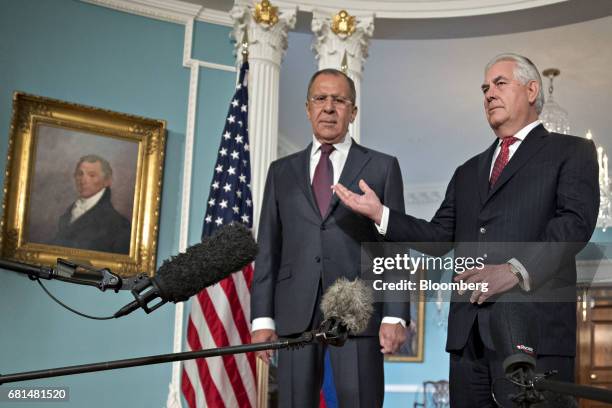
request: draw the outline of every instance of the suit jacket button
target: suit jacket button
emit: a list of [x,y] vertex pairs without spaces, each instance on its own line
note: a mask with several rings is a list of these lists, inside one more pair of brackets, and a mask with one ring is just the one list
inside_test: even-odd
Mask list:
[[326,229],[325,225],[321,225],[320,228],[321,230],[325,230]]
[[315,259],[316,263],[320,263],[321,259],[320,256],[316,256]]
[[486,228],[484,227],[480,227],[479,231],[481,234],[485,234],[486,232]]

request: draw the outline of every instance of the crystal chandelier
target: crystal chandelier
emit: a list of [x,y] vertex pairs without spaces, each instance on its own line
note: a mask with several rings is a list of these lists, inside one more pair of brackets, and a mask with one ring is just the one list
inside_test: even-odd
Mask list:
[[[596,227],[600,227],[605,232],[608,226],[612,225],[612,200],[610,188],[608,168],[608,157],[604,150],[600,145],[597,149],[597,155],[599,170],[600,203],[599,213]],[[593,138],[591,131],[587,130],[586,139],[592,140]]]
[[550,68],[543,71],[542,74],[549,79],[548,96],[545,103],[544,103],[540,118],[543,124],[548,131],[564,134],[569,134],[570,128],[568,115],[567,111],[560,107],[553,99],[553,79],[560,74],[560,70],[555,68]]

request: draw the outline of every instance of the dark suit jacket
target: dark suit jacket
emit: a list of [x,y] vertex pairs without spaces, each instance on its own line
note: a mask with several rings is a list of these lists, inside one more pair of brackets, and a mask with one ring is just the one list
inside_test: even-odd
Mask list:
[[68,247],[124,254],[129,254],[131,226],[129,221],[114,209],[111,202],[111,191],[108,187],[97,204],[72,223],[70,222],[73,203],[59,219],[58,232],[54,240],[54,244]]
[[[339,204],[339,199],[334,195],[327,215],[322,218],[313,196],[309,173],[311,144],[305,150],[273,162],[268,172],[263,201],[258,236],[259,253],[256,260],[251,293],[251,318],[270,317],[275,319],[277,333],[283,336],[302,332],[308,329],[316,307],[320,280],[324,292],[338,277],[346,277],[352,280],[360,276],[360,248],[362,242],[375,242],[381,238],[372,222]],[[339,181],[353,191],[360,191],[357,184],[360,179],[364,179],[388,207],[404,212],[403,186],[398,162],[395,158],[363,147],[353,141]],[[409,321],[409,303],[395,302],[375,305],[375,312],[364,335],[377,335],[381,318],[385,316],[399,317]]]
[[[438,248],[436,256],[454,247],[456,255],[486,256],[486,263],[497,264],[504,263],[514,257],[524,265],[530,277],[532,292],[526,294],[531,318],[538,325],[539,339],[537,352],[541,354],[575,356],[576,323],[575,298],[576,271],[575,256],[590,238],[595,227],[599,205],[598,166],[594,144],[590,141],[576,137],[550,133],[540,124],[528,134],[511,159],[493,188],[489,190],[489,172],[497,140],[484,152],[470,159],[455,171],[442,204],[430,223],[391,209],[386,238],[394,241],[449,242],[444,249]],[[480,307],[469,303],[469,292],[461,299],[455,292],[449,315],[447,351],[460,350],[465,345],[473,323],[477,315],[483,341],[491,347],[490,322],[504,317],[496,314],[495,302],[489,302]],[[565,294],[565,303],[551,303],[550,294],[557,290]],[[507,300],[514,294],[509,292],[500,296],[498,300]],[[513,242],[519,244],[503,246],[501,242]],[[568,288],[572,298],[568,298],[563,288]],[[519,293],[520,289],[516,288],[512,292]]]

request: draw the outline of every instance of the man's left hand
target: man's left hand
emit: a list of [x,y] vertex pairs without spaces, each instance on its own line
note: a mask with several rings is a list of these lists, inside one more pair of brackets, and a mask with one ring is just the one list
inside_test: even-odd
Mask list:
[[406,330],[401,323],[394,324],[388,323],[382,323],[380,327],[379,333],[379,337],[381,348],[381,352],[384,354],[390,354],[395,353],[406,340]]
[[[487,291],[474,290],[470,298],[470,302],[481,304],[494,295],[503,293],[511,289],[519,283],[518,277],[514,275],[511,270],[510,265],[506,263],[507,264],[487,265],[480,269],[470,269],[454,277],[454,282],[463,281],[467,283],[487,283]],[[460,290],[459,294],[463,294]]]

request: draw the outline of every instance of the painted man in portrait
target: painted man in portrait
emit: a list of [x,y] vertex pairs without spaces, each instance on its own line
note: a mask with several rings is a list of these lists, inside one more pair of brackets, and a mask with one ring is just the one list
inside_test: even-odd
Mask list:
[[111,200],[112,168],[107,160],[97,155],[90,154],[80,158],[76,166],[74,174],[75,185],[79,196],[67,209],[59,220],[57,233],[53,244],[67,247],[123,254],[129,254],[131,226],[130,221],[118,212],[113,206]]

